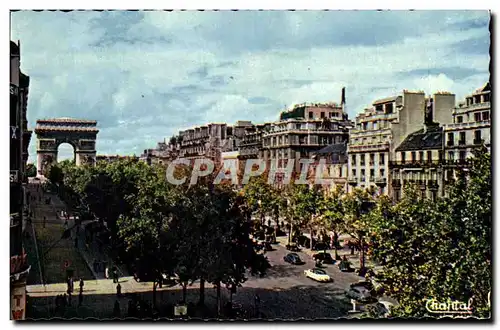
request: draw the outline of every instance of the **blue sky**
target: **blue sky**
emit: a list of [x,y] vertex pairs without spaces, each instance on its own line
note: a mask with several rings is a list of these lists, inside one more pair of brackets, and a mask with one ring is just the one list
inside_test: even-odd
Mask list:
[[[11,40],[21,40],[21,68],[31,79],[28,110],[29,125],[34,126],[37,118],[70,117],[97,120],[100,131],[97,144],[98,154],[137,154],[185,128],[210,122],[233,123],[238,120],[273,121],[284,107],[303,102],[340,101],[342,86],[346,87],[348,113],[352,119],[375,99],[395,95],[404,89],[423,90],[428,94],[446,90],[457,94],[457,101],[489,80],[489,11],[252,11],[120,12],[24,12],[11,13]],[[73,149],[62,146],[59,150],[62,159],[70,157]],[[30,144],[30,161],[36,156],[35,137]]]

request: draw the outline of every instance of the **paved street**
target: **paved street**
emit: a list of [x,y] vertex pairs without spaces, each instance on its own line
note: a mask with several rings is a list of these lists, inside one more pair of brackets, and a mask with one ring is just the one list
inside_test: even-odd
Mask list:
[[[324,269],[335,280],[331,283],[318,283],[305,277],[303,273],[305,269],[314,267],[314,263],[308,255],[298,252],[302,259],[306,261],[306,265],[289,265],[283,261],[283,256],[289,253],[281,245],[275,245],[276,250],[267,252],[272,267],[264,278],[250,276],[233,297],[233,301],[240,304],[253,315],[255,315],[255,295],[259,295],[260,301],[258,308],[261,317],[268,319],[278,318],[291,319],[299,317],[314,318],[332,318],[346,315],[351,306],[349,302],[343,295],[345,289],[349,284],[361,279],[353,273],[341,273],[335,265],[329,265]],[[111,315],[117,285],[110,280],[100,279],[96,280],[86,281],[84,294],[87,308],[89,303],[98,308],[97,315],[106,315],[105,310]],[[66,283],[28,286],[28,293],[32,298],[53,297],[66,291]],[[149,297],[152,289],[152,283],[138,283],[131,276],[120,279],[123,294],[137,292]],[[158,291],[163,293],[163,303],[177,303],[180,299],[181,289],[178,285],[173,287],[164,287]],[[189,289],[188,301],[196,302],[198,298],[199,283],[195,282]],[[53,299],[38,299],[35,307],[39,310],[50,309],[45,304],[53,304]],[[207,294],[207,303],[215,304],[215,292]],[[223,289],[223,301],[229,301],[228,291]],[[207,292],[214,291],[211,285],[206,284]]]

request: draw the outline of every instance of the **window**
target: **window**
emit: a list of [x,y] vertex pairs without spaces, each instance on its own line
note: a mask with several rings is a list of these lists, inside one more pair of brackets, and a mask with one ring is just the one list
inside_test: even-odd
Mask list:
[[352,171],[352,176],[355,177],[356,177],[356,171],[354,168]]
[[309,119],[313,119],[313,112],[309,112]]
[[301,128],[301,124],[296,124],[296,127],[294,127],[298,130],[302,129]]
[[427,151],[427,162],[430,162],[428,163],[432,162],[432,151]]
[[361,166],[364,166],[365,164],[365,154],[362,154],[361,157],[361,161],[360,162]]
[[361,124],[363,125],[363,130],[367,130],[368,128],[368,123],[364,122],[366,123]]
[[380,175],[382,178],[385,177],[385,170],[384,169],[380,169]]
[[421,151],[419,153],[419,161],[422,162],[424,161],[424,153],[425,152]]
[[401,159],[402,163],[405,163],[405,152],[401,152]]
[[373,123],[373,129],[376,130],[378,129],[378,122],[376,121],[374,122]]
[[380,105],[376,105],[376,111],[378,112],[382,112],[383,110],[383,106],[381,103]]
[[466,132],[460,132],[459,145],[465,145],[466,143]]
[[484,102],[490,102],[490,94],[484,94],[483,97]]
[[457,116],[456,119],[457,123],[463,123],[463,116]]
[[482,120],[485,121],[489,120],[489,112],[487,111],[483,112],[482,113]]
[[352,155],[352,160],[351,161],[352,165],[355,165],[356,163],[356,155]]
[[374,165],[375,159],[375,155],[374,154],[370,154],[370,165]]
[[438,151],[438,159],[440,163],[443,161],[443,151],[439,150],[441,151]]
[[459,154],[459,160],[462,162],[464,162],[466,158],[466,151],[460,151]]
[[454,133],[450,132],[451,133],[448,133],[447,145],[449,146],[453,146],[454,144]]
[[374,169],[370,169],[370,180],[371,182],[374,178],[375,174],[375,170]]
[[385,113],[388,114],[392,114],[393,112],[393,103],[389,103],[385,105]]
[[325,118],[325,112],[321,112],[320,116],[321,118]]
[[332,118],[334,114],[333,112],[330,112],[329,115],[330,118]]
[[415,162],[416,160],[416,152],[411,152],[411,162]]
[[365,181],[365,171],[363,168],[361,171],[361,181]]
[[382,165],[385,163],[385,157],[384,153],[380,153],[379,156],[379,164]]
[[481,121],[481,114],[480,112],[476,112],[475,114],[474,112],[474,119],[476,122]]
[[482,137],[481,134],[481,130],[478,130],[474,131],[474,144],[480,144],[481,142]]
[[449,160],[453,161],[454,159],[454,151],[449,151],[448,154],[448,160]]

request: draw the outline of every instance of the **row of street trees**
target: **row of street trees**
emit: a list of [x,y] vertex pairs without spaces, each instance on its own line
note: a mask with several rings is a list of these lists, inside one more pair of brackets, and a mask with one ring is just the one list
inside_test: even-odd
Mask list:
[[[76,167],[73,163],[64,162],[52,167],[49,178],[64,199],[69,203],[84,209],[101,221],[110,229],[112,249],[120,254],[116,256],[126,264],[133,266],[135,272],[149,275],[153,280],[153,304],[156,304],[156,289],[164,274],[172,275],[177,274],[178,283],[183,289],[183,300],[186,300],[187,287],[198,279],[201,287],[199,304],[204,304],[205,282],[212,283],[217,289],[218,310],[220,313],[221,287],[227,287],[232,293],[246,281],[246,274],[263,275],[269,266],[267,259],[262,255],[256,253],[250,235],[250,225],[247,220],[249,211],[243,197],[227,184],[212,185],[209,178],[195,185],[171,185],[165,178],[165,169],[159,166],[149,166],[142,162],[125,160],[108,164],[99,162],[96,166],[86,166]],[[177,177],[188,169],[182,168],[176,173]]]
[[[51,171],[51,181],[71,192],[111,229],[114,245],[122,246],[128,260],[141,260],[144,267],[155,266],[150,272],[175,272],[180,275],[180,283],[184,290],[194,280],[216,284],[220,295],[221,284],[233,289],[243,283],[246,269],[262,274],[268,265],[261,255],[256,254],[249,236],[255,228],[261,228],[266,217],[272,217],[278,227],[281,219],[286,220],[290,239],[305,231],[310,233],[312,246],[314,233],[323,230],[351,235],[360,252],[361,274],[365,269],[365,251],[384,268],[375,276],[384,286],[387,293],[397,299],[400,305],[394,314],[407,317],[417,317],[430,315],[425,307],[427,299],[467,301],[473,297],[474,316],[489,316],[489,293],[491,288],[491,156],[484,147],[476,151],[468,171],[458,169],[459,178],[446,197],[434,202],[422,198],[414,187],[408,186],[401,202],[394,203],[386,196],[377,196],[373,191],[356,189],[349,193],[336,189],[326,192],[316,186],[291,184],[280,190],[268,184],[266,176],[254,177],[241,190],[227,184],[212,185],[213,177],[206,177],[195,185],[174,186],[165,181],[165,168],[132,161],[121,161],[110,164],[98,164],[94,167],[78,167],[64,162]],[[186,174],[187,168],[181,168],[177,174]],[[250,221],[253,214],[259,221]],[[199,300],[203,302],[203,288]]]

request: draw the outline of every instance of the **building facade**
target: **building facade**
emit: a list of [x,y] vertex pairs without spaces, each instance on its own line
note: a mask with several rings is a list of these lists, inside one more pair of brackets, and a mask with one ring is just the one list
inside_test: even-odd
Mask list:
[[252,159],[263,158],[263,146],[262,137],[264,133],[270,131],[271,127],[271,123],[266,123],[264,124],[260,124],[253,126],[245,128],[245,133],[242,138],[239,145],[239,159]]
[[11,319],[16,320],[20,320],[25,319],[26,301],[26,282],[30,267],[23,246],[23,223],[25,200],[25,194],[23,185],[24,179],[24,170],[26,166],[26,158],[27,148],[25,139],[29,141],[30,133],[26,130],[27,126],[26,116],[27,96],[29,81],[28,77],[21,73],[20,68],[20,45],[11,41],[10,44],[10,293],[11,299],[10,314]]
[[328,103],[326,104],[303,104],[295,106],[291,110],[281,113],[279,121],[271,124],[268,130],[265,130],[262,135],[262,151],[261,156],[270,166],[274,166],[278,169],[292,169],[292,173],[300,173],[304,165],[300,163],[300,159],[309,159],[319,150],[331,144],[340,144],[348,140],[348,132],[352,124],[348,119],[347,115],[344,111],[344,104],[338,105],[334,103]]
[[431,104],[437,100],[433,98],[428,100],[424,128],[409,134],[405,140],[395,149],[394,159],[390,163],[393,192],[393,199],[398,200],[403,196],[405,184],[414,184],[421,192],[423,197],[434,199],[448,195],[449,187],[456,181],[456,168],[467,168],[467,158],[471,157],[473,149],[483,144],[487,147],[491,146],[490,135],[490,99],[491,88],[489,82],[472,94],[466,97],[466,101],[460,103],[457,107],[448,105],[442,108],[440,119],[446,121],[442,123],[435,118],[436,111],[430,111],[435,109]]
[[455,99],[455,95],[445,92],[437,93],[427,98],[424,92],[413,92],[404,90],[401,95],[390,97],[373,102],[372,107],[367,109],[356,117],[356,127],[350,131],[348,150],[349,191],[356,187],[365,188],[373,187],[377,189],[380,194],[392,194],[392,188],[390,175],[389,162],[395,160],[395,150],[406,138],[409,134],[424,128],[425,124],[431,124],[435,121],[444,123],[451,122]]
[[312,156],[313,162],[310,166],[310,170],[309,181],[315,181],[317,177],[330,183],[322,186],[325,190],[329,190],[337,188],[342,188],[343,191],[347,191],[348,160],[347,153],[347,140],[343,143],[337,144],[333,144],[321,149]]

